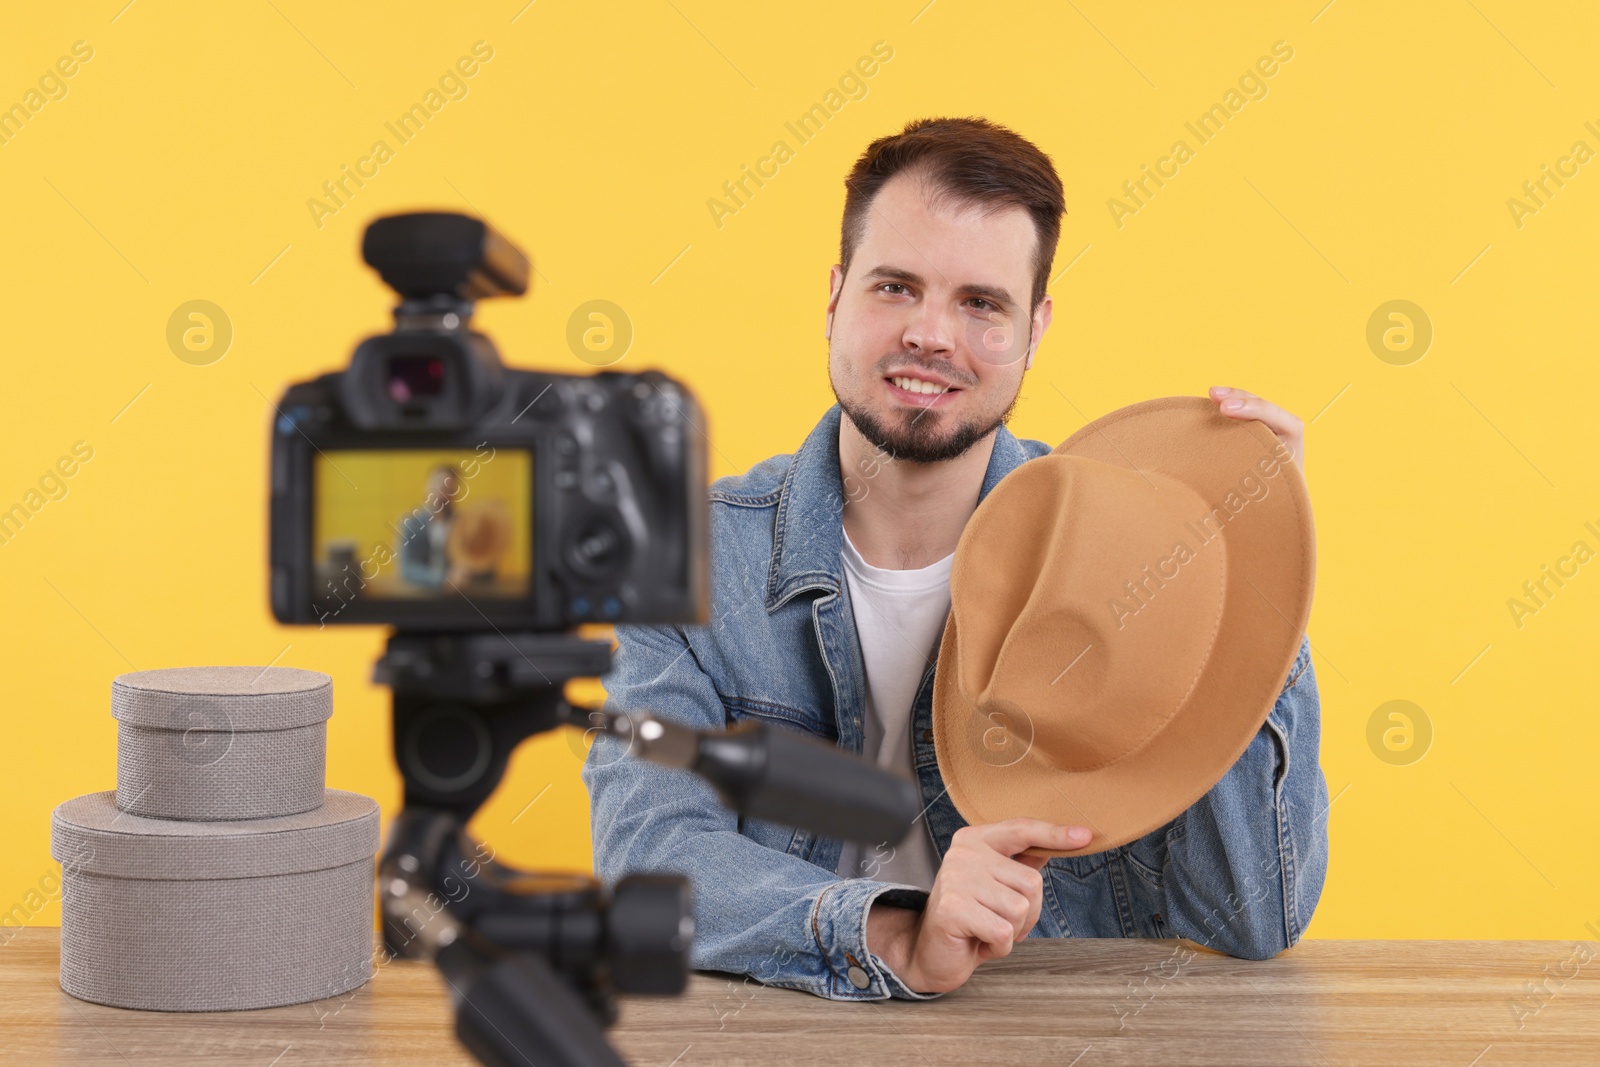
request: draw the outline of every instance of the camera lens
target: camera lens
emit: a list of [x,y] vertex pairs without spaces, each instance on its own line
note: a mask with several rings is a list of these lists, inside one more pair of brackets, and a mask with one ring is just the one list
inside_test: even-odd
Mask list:
[[585,579],[596,582],[607,581],[617,576],[627,565],[630,548],[629,540],[616,517],[603,513],[595,513],[583,517],[572,526],[566,541],[565,557],[572,570]]

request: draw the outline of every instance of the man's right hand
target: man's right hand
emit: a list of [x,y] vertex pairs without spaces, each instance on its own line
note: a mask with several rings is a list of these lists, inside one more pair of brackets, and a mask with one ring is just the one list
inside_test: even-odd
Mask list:
[[982,961],[1008,955],[1015,941],[1024,938],[1037,922],[1042,906],[1043,878],[1041,872],[1047,857],[1020,854],[1031,847],[1065,851],[1085,845],[1092,835],[1086,827],[1060,825],[1033,818],[1015,818],[996,823],[965,826],[957,830],[937,872],[926,906],[921,912],[875,903],[868,915],[866,944],[913,992],[940,993],[960,987]]

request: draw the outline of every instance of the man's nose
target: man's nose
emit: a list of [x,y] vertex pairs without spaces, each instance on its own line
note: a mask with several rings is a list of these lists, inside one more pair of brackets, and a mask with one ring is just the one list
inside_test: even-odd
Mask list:
[[925,301],[911,312],[903,333],[903,339],[908,346],[913,346],[925,353],[950,353],[953,349],[955,333],[948,308],[930,301]]

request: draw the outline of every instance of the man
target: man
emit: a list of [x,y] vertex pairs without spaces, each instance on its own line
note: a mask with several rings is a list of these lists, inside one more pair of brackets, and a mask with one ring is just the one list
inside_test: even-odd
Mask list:
[[423,588],[436,589],[444,584],[447,578],[456,579],[447,557],[447,548],[457,500],[464,496],[464,484],[456,467],[441,463],[428,473],[424,502],[406,514],[397,525],[401,538],[398,548],[402,578],[409,584]]
[[[632,871],[675,871],[693,879],[696,927],[691,963],[837,999],[930,998],[960,986],[977,966],[1028,936],[1182,936],[1236,956],[1265,959],[1298,940],[1320,894],[1326,866],[1326,786],[1318,763],[1320,705],[1305,639],[1268,720],[1224,779],[1176,820],[1136,842],[1098,854],[1045,860],[1019,854],[1031,846],[1067,851],[1088,841],[1088,829],[1024,818],[968,827],[945,795],[931,741],[931,678],[949,602],[949,566],[965,523],[999,478],[1053,445],[1012,436],[1005,426],[1052,313],[1046,288],[1064,210],[1061,184],[1047,156],[1013,132],[980,119],[930,119],[871,144],[848,177],[840,263],[832,268],[826,320],[830,380],[837,400],[794,455],[778,455],[711,486],[711,617],[707,626],[617,626],[619,649],[606,688],[612,710],[647,710],[702,730],[753,717],[834,741],[916,781],[927,806],[906,842],[863,849],[728,812],[696,777],[627,758],[620,741],[597,739],[586,762],[597,873],[608,883]],[[1303,463],[1301,420],[1243,390],[1212,389],[1225,415],[1263,420]]]

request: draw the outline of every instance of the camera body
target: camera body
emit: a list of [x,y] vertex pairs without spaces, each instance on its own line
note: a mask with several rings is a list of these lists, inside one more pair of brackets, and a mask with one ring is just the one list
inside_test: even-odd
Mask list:
[[691,391],[658,371],[573,375],[506,368],[489,338],[468,328],[474,300],[526,292],[529,267],[521,252],[479,219],[444,212],[378,218],[363,235],[363,256],[401,297],[394,332],[364,339],[346,369],[291,385],[277,405],[271,438],[270,553],[272,611],[281,623],[389,624],[408,631],[561,631],[583,623],[703,623],[708,619],[707,462],[703,415]]

